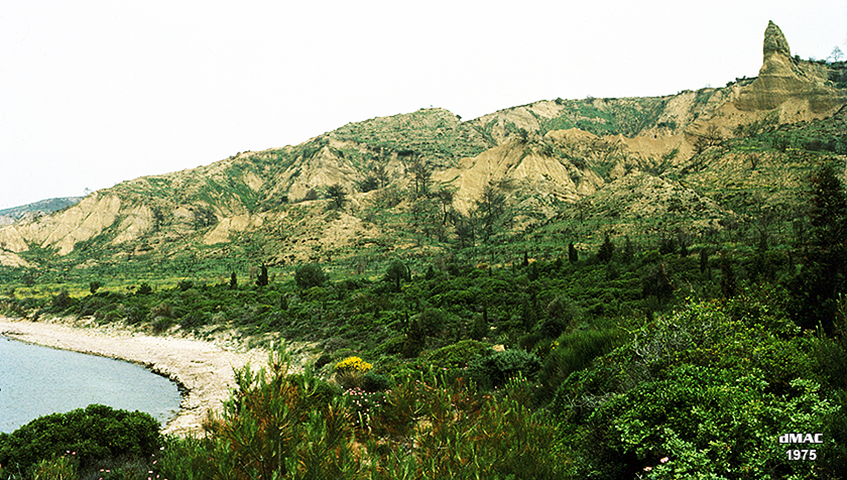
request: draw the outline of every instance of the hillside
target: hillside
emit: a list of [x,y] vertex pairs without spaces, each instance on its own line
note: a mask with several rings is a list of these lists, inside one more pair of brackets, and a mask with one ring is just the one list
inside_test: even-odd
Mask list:
[[[715,87],[650,98],[543,100],[465,121],[439,108],[352,123],[294,146],[239,154],[204,167],[131,180],[94,193],[64,211],[0,228],[0,312],[34,328],[51,321],[103,331],[205,339],[234,349],[277,348],[263,372],[241,370],[221,414],[206,417],[201,438],[162,437],[142,459],[98,452],[98,463],[76,465],[65,455],[90,434],[90,424],[60,416],[0,438],[0,463],[21,466],[32,479],[49,470],[121,473],[121,478],[325,478],[390,480],[412,478],[584,479],[699,478],[847,478],[847,198],[847,95],[844,63],[806,62],[793,57],[783,34],[772,22],[766,27],[760,75]],[[815,445],[784,444],[785,432],[814,432]],[[290,370],[290,345],[313,368]]]
[[[752,202],[783,212],[812,163],[845,155],[844,118],[844,65],[794,59],[780,29],[771,23],[764,34],[762,67],[757,78],[737,80],[722,88],[708,88],[652,98],[545,100],[500,111],[464,122],[447,110],[429,109],[353,123],[293,146],[259,152],[245,152],[203,167],[126,181],[90,195],[66,210],[0,228],[0,261],[4,266],[31,268],[40,273],[137,268],[140,272],[161,269],[164,260],[172,265],[191,264],[193,269],[223,272],[237,264],[289,265],[312,261],[356,261],[399,251],[412,256],[424,251],[444,252],[455,246],[529,241],[534,231],[565,230],[585,248],[599,243],[602,232],[640,234],[657,229],[693,237],[743,218]],[[339,185],[345,195],[340,206],[327,199],[330,185]]]

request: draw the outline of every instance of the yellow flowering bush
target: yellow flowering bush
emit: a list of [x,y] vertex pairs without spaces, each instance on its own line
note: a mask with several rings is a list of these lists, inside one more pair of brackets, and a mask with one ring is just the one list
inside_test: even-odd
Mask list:
[[340,373],[353,372],[360,373],[364,373],[372,369],[372,364],[366,362],[359,357],[354,356],[352,357],[348,357],[339,362],[335,367],[336,371]]

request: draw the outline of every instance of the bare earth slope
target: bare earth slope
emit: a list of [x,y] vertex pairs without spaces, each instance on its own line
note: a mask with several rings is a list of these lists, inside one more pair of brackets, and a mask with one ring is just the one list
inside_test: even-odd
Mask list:
[[[41,268],[58,259],[77,269],[102,264],[124,265],[137,260],[160,262],[182,256],[193,265],[200,259],[240,258],[273,264],[351,257],[364,244],[420,245],[420,235],[443,243],[455,239],[460,216],[470,215],[487,188],[497,188],[514,212],[509,226],[515,234],[545,223],[577,204],[594,204],[596,211],[642,212],[646,195],[632,194],[698,172],[698,191],[654,199],[658,201],[708,196],[701,169],[712,164],[741,177],[723,180],[743,184],[748,172],[742,166],[757,159],[736,153],[713,162],[727,142],[785,125],[831,118],[847,101],[842,85],[843,66],[801,61],[791,56],[786,38],[772,22],[765,29],[762,66],[757,79],[741,79],[722,88],[706,88],[662,97],[613,99],[546,100],[506,109],[465,122],[444,109],[428,109],[349,124],[297,145],[257,152],[244,152],[204,167],[132,180],[87,196],[82,202],[59,213],[0,228],[0,265],[15,268]],[[701,210],[687,209],[713,218],[733,214],[713,199],[703,199]],[[347,195],[343,206],[336,211],[325,197],[329,185],[338,185]],[[777,158],[771,170],[756,170],[756,176],[779,175]],[[665,204],[647,211],[667,211],[675,206]],[[761,179],[761,185],[778,183],[769,177]],[[431,183],[424,192],[418,189],[421,181]]]

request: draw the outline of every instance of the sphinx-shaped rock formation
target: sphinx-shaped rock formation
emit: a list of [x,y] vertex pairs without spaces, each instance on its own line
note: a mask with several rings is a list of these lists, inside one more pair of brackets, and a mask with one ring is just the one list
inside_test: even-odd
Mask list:
[[770,21],[765,31],[763,46],[763,63],[757,79],[750,85],[742,89],[735,105],[739,110],[772,110],[789,101],[808,102],[808,109],[815,113],[829,112],[845,103],[845,95],[836,89],[826,85],[827,76],[826,67],[792,58],[789,45],[784,35],[778,26]]

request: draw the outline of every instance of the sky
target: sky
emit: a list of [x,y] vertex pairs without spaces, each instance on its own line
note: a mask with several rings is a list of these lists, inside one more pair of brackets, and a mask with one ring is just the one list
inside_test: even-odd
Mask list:
[[847,1],[783,0],[686,2],[676,1],[439,1],[240,1],[0,0],[0,210],[52,197],[77,196],[141,176],[160,174],[212,163],[237,153],[294,145],[348,123],[435,107],[445,108],[467,120],[505,108],[542,100],[666,95],[709,86],[720,87],[740,76],[755,77],[762,62],[762,36],[770,19],[781,27],[794,55],[826,59],[837,45],[847,55]]

